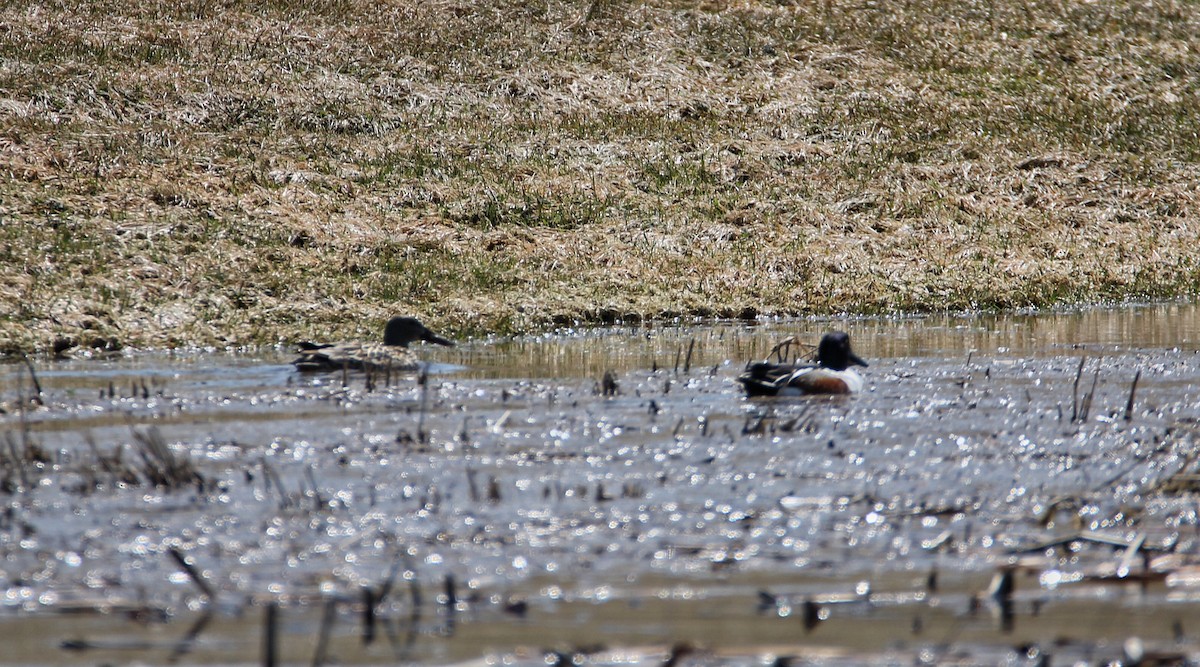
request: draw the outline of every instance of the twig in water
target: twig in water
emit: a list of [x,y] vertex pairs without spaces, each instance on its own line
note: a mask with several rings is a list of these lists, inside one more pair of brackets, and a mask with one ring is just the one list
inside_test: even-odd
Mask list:
[[1080,422],[1084,422],[1088,419],[1095,394],[1096,387],[1100,370],[1098,365],[1093,376],[1093,380],[1090,389],[1085,395],[1082,402],[1080,418]]
[[35,395],[30,400],[30,402],[34,402],[39,405],[44,405],[43,397],[43,391],[37,376],[32,362],[27,355],[23,355],[23,360],[28,370],[29,374],[34,386]]
[[206,628],[213,618],[213,614],[212,609],[206,609],[204,613],[196,620],[186,633],[175,645],[170,656],[166,659],[168,664],[176,664],[180,658],[190,652],[196,641]]
[[380,585],[376,595],[377,603],[382,603],[392,591],[396,578],[400,572],[401,562],[399,559],[394,560],[386,578]]
[[1121,560],[1116,573],[1118,577],[1123,578],[1128,576],[1131,570],[1133,562],[1141,550],[1145,543],[1147,537],[1145,532],[1139,532],[1134,539],[1128,546]]
[[476,481],[476,471],[469,467],[466,470],[466,474],[470,499],[473,504],[477,504],[480,500],[479,490]]
[[406,569],[406,578],[408,577],[407,573],[411,572],[411,578],[409,578],[409,588],[414,620],[419,619],[423,599],[417,574],[415,565],[407,552],[403,554],[404,565]]
[[264,614],[263,657],[263,667],[277,667],[278,663],[278,607],[276,602],[272,601],[266,607]]
[[418,384],[421,388],[421,395],[420,408],[418,416],[417,438],[419,443],[423,445],[428,444],[428,437],[424,427],[426,415],[428,408],[429,380],[427,371],[423,368],[417,379]]
[[376,615],[376,600],[374,591],[368,586],[364,586],[361,590],[362,591],[363,615],[363,628],[362,641],[364,645],[369,645],[373,642],[375,637]]
[[[20,490],[27,490],[31,488],[31,484],[26,469],[24,456],[18,451],[16,441],[12,438],[11,433],[5,432],[5,440],[9,450],[9,457],[11,461],[11,468],[16,470],[20,479]],[[11,470],[6,477],[4,486],[7,488],[11,486],[7,478],[11,476]]]
[[264,477],[264,485],[269,489],[273,485],[280,499],[280,508],[285,509],[290,506],[290,500],[279,476],[264,456],[260,462]]
[[468,447],[471,443],[469,432],[469,417],[464,417],[461,429],[460,428],[459,439],[461,444]]
[[695,339],[691,338],[689,341],[684,367],[684,375],[689,373],[695,345]]
[[203,577],[199,571],[189,562],[181,551],[175,547],[171,547],[168,552],[183,571],[188,575],[191,580],[206,598],[211,601],[216,598],[213,589]]
[[1135,377],[1132,382],[1128,399],[1124,415],[1124,421],[1128,422],[1132,420],[1137,386],[1141,375],[1141,370],[1139,369],[1135,375]]
[[453,612],[458,602],[456,590],[456,580],[453,574],[446,574],[444,581],[445,605]]
[[1072,409],[1071,422],[1074,423],[1078,420],[1079,412],[1079,402],[1078,391],[1084,365],[1086,361],[1086,357],[1082,357],[1077,371],[1073,385],[1073,392]]
[[315,647],[312,663],[312,667],[322,667],[325,663],[327,655],[327,649],[333,625],[336,618],[336,600],[332,598],[325,600],[323,615],[316,648]]
[[324,501],[317,485],[313,471],[313,466],[309,465],[305,470],[305,475],[311,487],[311,496],[313,501],[314,511],[320,511],[324,505]]

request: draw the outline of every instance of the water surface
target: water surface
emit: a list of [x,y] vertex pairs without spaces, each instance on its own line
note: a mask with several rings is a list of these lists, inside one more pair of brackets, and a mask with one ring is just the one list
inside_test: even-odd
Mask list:
[[[968,665],[1035,659],[1048,652],[1083,659],[1121,655],[1128,640],[1198,655],[1196,421],[1200,407],[1200,308],[1173,304],[1050,314],[629,326],[419,350],[431,363],[429,378],[294,374],[284,349],[247,354],[197,352],[34,363],[43,394],[36,405],[28,370],[21,364],[0,365],[6,511],[0,530],[4,623],[16,638],[0,664],[93,664],[100,661],[258,662],[265,605],[278,604],[287,662],[313,663],[322,626],[339,662],[454,662],[494,654],[541,663],[548,649],[596,663],[663,660],[673,645],[718,652],[717,662],[761,661],[766,654],[846,664],[933,659],[948,650]],[[788,335],[812,342],[832,327],[850,331],[858,354],[872,361],[861,396],[747,401],[732,378]],[[174,486],[153,483],[155,442],[192,475]],[[364,589],[380,595],[374,641],[364,642]],[[1012,595],[988,596],[988,583],[1007,572],[1017,585]],[[619,393],[603,396],[600,377],[613,371]],[[187,574],[171,553],[185,556],[197,574]]]

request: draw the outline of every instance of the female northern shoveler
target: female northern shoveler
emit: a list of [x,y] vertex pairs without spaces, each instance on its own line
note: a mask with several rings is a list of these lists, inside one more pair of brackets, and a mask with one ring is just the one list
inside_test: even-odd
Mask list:
[[383,343],[353,343],[319,344],[304,342],[299,344],[300,356],[292,362],[299,371],[309,372],[342,370],[401,371],[412,371],[420,368],[420,362],[408,348],[409,343],[420,340],[446,346],[454,346],[453,342],[433,333],[414,317],[394,317],[386,324]]
[[[824,334],[818,346],[815,365],[765,362],[751,363],[737,379],[745,388],[748,396],[763,396],[817,394],[846,394],[861,391],[864,382],[857,373],[849,368],[853,364],[865,367],[869,365],[851,350],[849,335],[841,331]],[[792,343],[791,339],[784,344]]]

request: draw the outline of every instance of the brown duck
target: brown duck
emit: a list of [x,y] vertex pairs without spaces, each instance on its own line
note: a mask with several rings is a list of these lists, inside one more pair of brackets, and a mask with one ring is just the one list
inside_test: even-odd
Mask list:
[[343,370],[398,371],[412,371],[420,369],[421,363],[407,346],[414,341],[425,341],[444,346],[454,346],[453,342],[434,334],[414,317],[394,317],[386,324],[383,343],[362,343],[354,342],[327,344],[304,342],[299,344],[299,357],[292,362],[300,372],[315,372]]

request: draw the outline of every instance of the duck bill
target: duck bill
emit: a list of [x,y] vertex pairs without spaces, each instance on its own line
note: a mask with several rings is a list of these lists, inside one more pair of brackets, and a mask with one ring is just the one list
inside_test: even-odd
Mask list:
[[424,341],[444,346],[455,346],[455,342],[441,337],[428,331],[421,337]]
[[865,367],[868,367],[869,365],[866,361],[851,352],[848,356],[848,359],[851,363]]

